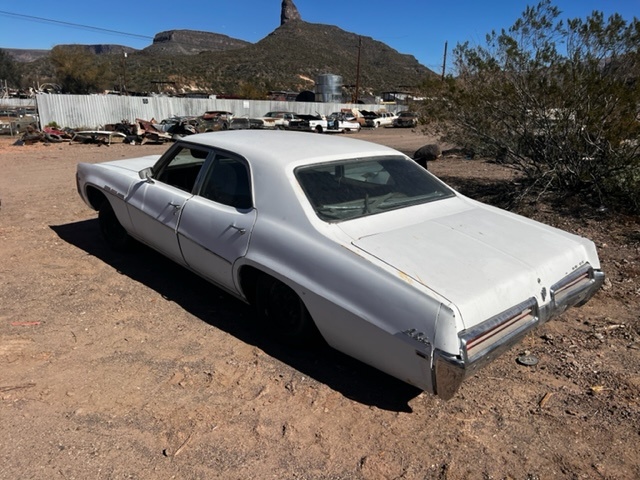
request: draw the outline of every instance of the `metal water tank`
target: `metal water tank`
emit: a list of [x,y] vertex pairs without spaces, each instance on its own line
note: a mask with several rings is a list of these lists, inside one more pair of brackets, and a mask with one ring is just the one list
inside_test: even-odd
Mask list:
[[342,103],[342,91],[343,81],[342,76],[331,74],[321,74],[316,77],[316,83],[315,90],[317,102],[334,103]]

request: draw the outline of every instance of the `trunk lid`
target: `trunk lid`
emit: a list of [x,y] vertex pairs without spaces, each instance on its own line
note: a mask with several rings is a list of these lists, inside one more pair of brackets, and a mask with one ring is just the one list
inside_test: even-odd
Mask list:
[[378,228],[368,232],[363,231],[361,227],[350,227],[347,221],[339,227],[352,238],[354,246],[398,270],[400,276],[424,285],[447,299],[460,310],[465,328],[469,328],[531,297],[535,297],[540,305],[548,302],[550,286],[588,261],[588,240],[504,211],[459,198],[430,204],[439,214],[410,222],[401,221],[406,212],[396,212],[392,225],[377,223]]

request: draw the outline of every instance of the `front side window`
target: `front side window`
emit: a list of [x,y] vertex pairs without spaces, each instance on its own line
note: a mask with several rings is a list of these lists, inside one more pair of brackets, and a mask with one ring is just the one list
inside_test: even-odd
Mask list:
[[208,150],[192,146],[179,145],[168,151],[166,156],[161,158],[159,162],[154,168],[153,178],[164,183],[188,192],[192,192],[194,188],[198,175],[209,153]]
[[320,218],[329,222],[343,221],[433,201],[454,196],[454,192],[414,162],[408,161],[403,157],[377,157],[311,165],[296,169],[295,174],[309,201]]

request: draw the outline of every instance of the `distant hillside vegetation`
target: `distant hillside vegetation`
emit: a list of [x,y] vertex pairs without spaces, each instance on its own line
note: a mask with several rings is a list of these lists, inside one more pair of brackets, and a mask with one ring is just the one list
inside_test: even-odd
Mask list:
[[[135,50],[120,46],[90,46],[96,63],[107,63],[103,88],[112,89],[125,84],[129,92],[172,91],[176,93],[201,92],[212,94],[257,98],[271,90],[288,90],[292,91],[313,90],[315,77],[326,73],[341,75],[345,85],[355,85],[358,59],[360,53],[360,94],[408,90],[435,74],[410,55],[402,54],[373,38],[360,36],[330,25],[314,24],[296,19],[286,22],[262,40],[254,44],[219,34],[186,30],[173,30],[156,34],[152,45],[142,50]],[[24,80],[32,82],[56,82],[55,70],[48,57],[22,65]],[[128,54],[125,61],[122,54],[125,50]],[[17,59],[14,49],[11,53]]]

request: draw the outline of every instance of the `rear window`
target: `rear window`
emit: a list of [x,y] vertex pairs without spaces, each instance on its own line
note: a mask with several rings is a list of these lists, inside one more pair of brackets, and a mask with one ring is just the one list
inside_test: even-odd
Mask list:
[[430,202],[453,196],[454,192],[417,164],[402,157],[375,157],[311,165],[296,169],[295,174],[309,201],[320,218],[329,222],[335,222],[358,218],[406,207]]

